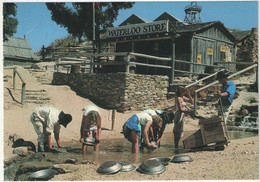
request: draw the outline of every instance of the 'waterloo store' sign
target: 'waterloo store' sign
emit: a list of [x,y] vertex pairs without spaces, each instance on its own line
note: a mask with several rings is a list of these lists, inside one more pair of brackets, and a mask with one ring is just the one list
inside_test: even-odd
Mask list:
[[162,21],[158,21],[150,23],[135,24],[112,28],[108,28],[106,34],[106,38],[124,37],[127,36],[139,35],[155,33],[160,33],[167,32],[169,31],[168,20],[164,20]]

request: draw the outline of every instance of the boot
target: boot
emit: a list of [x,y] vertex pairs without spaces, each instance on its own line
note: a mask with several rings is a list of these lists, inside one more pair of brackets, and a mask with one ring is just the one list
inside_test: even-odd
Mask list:
[[38,152],[45,152],[44,142],[39,142],[38,145]]

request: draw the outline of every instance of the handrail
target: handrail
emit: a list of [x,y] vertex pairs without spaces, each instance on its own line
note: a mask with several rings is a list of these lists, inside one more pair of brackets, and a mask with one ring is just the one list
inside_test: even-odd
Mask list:
[[[200,91],[205,89],[218,83],[219,83],[219,81],[215,81],[209,84],[194,91],[194,113],[196,116],[197,102],[197,93]],[[257,62],[256,64],[254,64],[248,67],[233,74],[229,76],[228,75],[228,79],[229,79],[240,74],[245,72],[258,66]]]
[[190,84],[184,87],[187,88],[188,88],[194,85],[195,85],[200,82],[212,77],[216,75],[218,72],[223,71],[226,69],[222,69],[212,74],[205,77]]
[[13,70],[13,85],[14,91],[16,89],[15,84],[16,83],[15,80],[16,72],[22,82],[22,89],[21,100],[21,104],[24,104],[25,98],[25,90],[26,84],[19,72],[18,72],[16,67],[14,67]]

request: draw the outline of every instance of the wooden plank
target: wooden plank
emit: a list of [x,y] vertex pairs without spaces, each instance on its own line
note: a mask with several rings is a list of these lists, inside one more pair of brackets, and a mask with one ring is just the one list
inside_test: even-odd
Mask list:
[[219,134],[215,135],[209,136],[205,138],[206,140],[205,139],[205,144],[215,143],[220,142],[226,142],[227,141],[223,134]]
[[215,123],[211,125],[203,125],[202,124],[201,129],[203,132],[203,136],[206,137],[217,134],[221,134],[224,135],[224,129],[222,125],[220,124],[222,123]]
[[198,130],[190,136],[184,140],[183,141],[184,148],[190,148],[188,149],[198,147],[203,145],[202,137],[200,128],[199,130]]
[[210,124],[211,123],[218,122],[222,122],[222,121],[219,116],[214,117],[205,119],[200,119],[199,121],[199,125]]
[[202,139],[204,146],[206,143],[205,132],[204,134],[205,131],[204,126],[205,125],[202,125],[200,126],[201,130]]

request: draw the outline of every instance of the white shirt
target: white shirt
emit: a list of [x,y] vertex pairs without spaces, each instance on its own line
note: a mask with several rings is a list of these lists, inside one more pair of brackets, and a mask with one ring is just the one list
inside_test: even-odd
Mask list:
[[59,133],[61,127],[58,121],[59,119],[59,115],[61,111],[60,111],[53,107],[39,107],[34,110],[34,114],[42,121],[46,124],[46,131],[50,133],[53,131],[56,133]]
[[148,121],[152,121],[152,116],[147,113],[143,112],[139,112],[141,113],[136,114],[138,118],[139,123],[142,125],[146,125]]
[[83,112],[83,116],[86,116],[90,111],[94,111],[98,112],[99,115],[101,115],[99,110],[98,107],[91,105],[90,106],[86,106]]
[[156,110],[148,109],[143,111],[141,111],[147,113],[152,116],[159,114],[162,114],[164,112],[161,110]]

